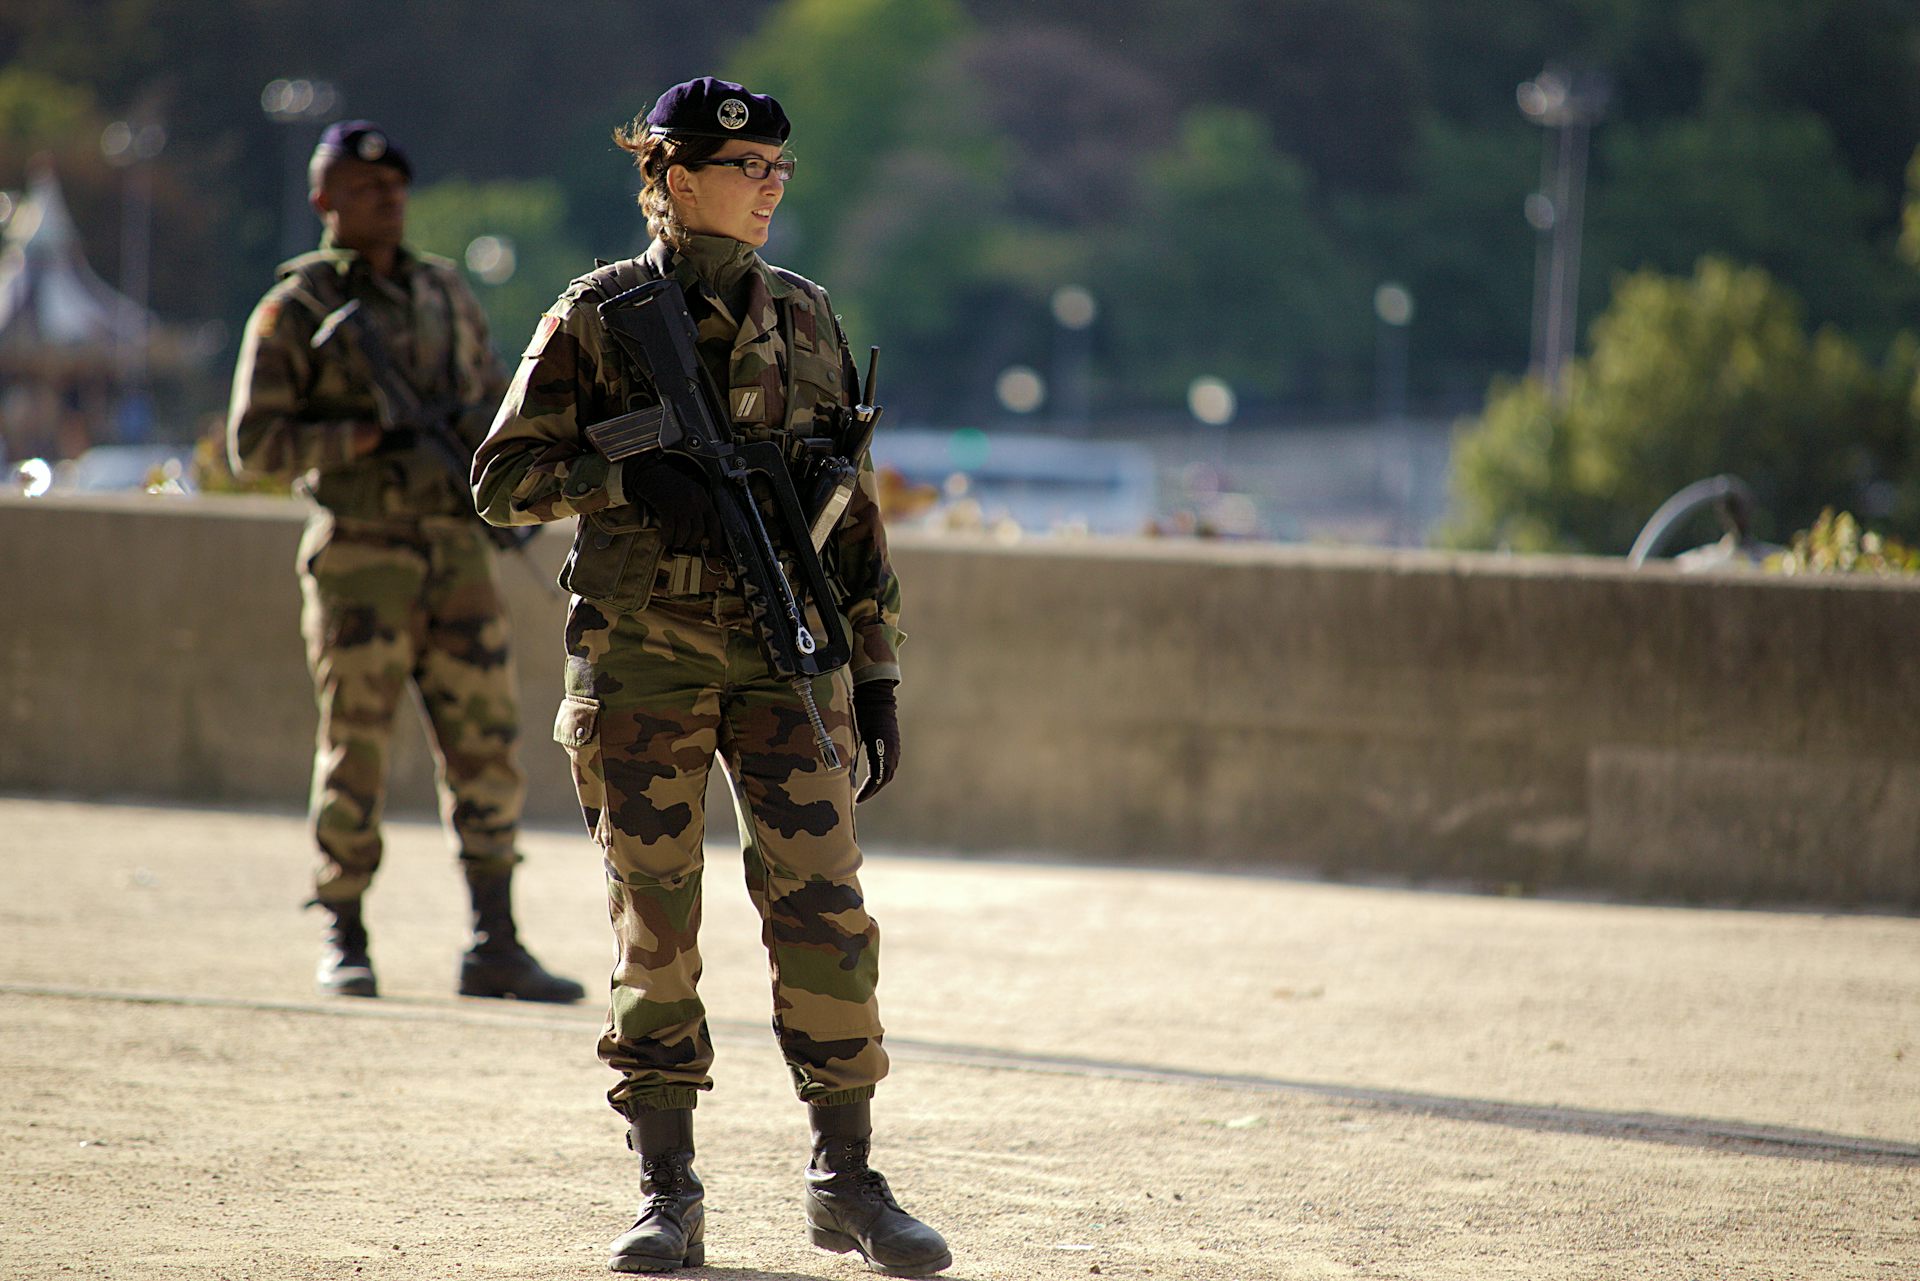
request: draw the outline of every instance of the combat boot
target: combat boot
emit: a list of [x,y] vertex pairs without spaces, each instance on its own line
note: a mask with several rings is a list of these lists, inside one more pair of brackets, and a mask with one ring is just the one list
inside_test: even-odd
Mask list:
[[839,1254],[857,1250],[871,1271],[898,1277],[926,1277],[951,1265],[952,1256],[941,1234],[904,1211],[893,1196],[883,1175],[868,1166],[871,1138],[870,1103],[864,1102],[809,1108],[813,1137],[812,1158],[806,1173],[805,1214],[813,1245]]
[[703,1266],[705,1260],[703,1186],[691,1167],[694,1154],[690,1107],[643,1112],[629,1127],[627,1145],[639,1154],[642,1166],[642,1199],[634,1225],[611,1244],[610,1270],[629,1273],[660,1272]]
[[473,943],[462,959],[458,985],[460,995],[561,1003],[582,1000],[586,990],[575,981],[548,973],[519,942],[511,908],[511,869],[468,867],[466,873],[472,904]]
[[368,953],[368,935],[363,921],[361,900],[356,898],[337,902],[315,901],[330,917],[323,938],[323,948],[316,972],[316,984],[321,992],[331,995],[372,998],[378,995],[377,984]]

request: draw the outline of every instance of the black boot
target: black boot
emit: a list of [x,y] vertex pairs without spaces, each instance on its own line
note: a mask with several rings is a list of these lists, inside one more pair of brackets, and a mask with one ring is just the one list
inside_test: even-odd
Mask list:
[[315,901],[331,918],[323,936],[323,949],[316,973],[316,984],[321,992],[332,995],[372,998],[378,996],[376,979],[368,956],[368,935],[363,921],[361,900],[356,898],[337,902]]
[[609,1268],[617,1272],[658,1272],[702,1266],[705,1260],[703,1186],[691,1167],[693,1157],[692,1108],[645,1111],[630,1125],[627,1142],[641,1157],[643,1199],[634,1225],[612,1243]]
[[473,909],[473,944],[462,960],[458,986],[460,995],[562,1003],[582,1000],[586,990],[577,982],[548,973],[519,943],[511,908],[511,869],[467,867],[466,873]]
[[871,1136],[870,1104],[863,1101],[851,1104],[809,1107],[813,1136],[812,1160],[806,1173],[805,1213],[813,1245],[839,1254],[857,1249],[870,1270],[891,1276],[923,1278],[951,1265],[952,1256],[940,1233],[903,1211],[892,1195],[884,1176],[868,1167]]

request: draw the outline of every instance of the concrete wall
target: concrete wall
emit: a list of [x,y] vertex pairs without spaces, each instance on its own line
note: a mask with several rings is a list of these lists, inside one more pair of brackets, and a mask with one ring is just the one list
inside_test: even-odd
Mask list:
[[[901,536],[894,543],[908,598],[903,777],[860,815],[864,838],[889,845],[1220,865],[1248,863],[1490,888],[1920,909],[1920,588],[1867,581],[1683,576],[1604,561],[1162,543],[1036,541],[1008,547]],[[278,500],[0,500],[0,790],[286,804],[305,796],[314,719],[297,634],[299,509]],[[558,695],[561,606],[523,566],[502,567],[515,608],[534,819],[577,822],[564,757],[547,733]],[[395,806],[430,807],[430,763],[415,725],[400,734]],[[532,549],[548,577],[567,539],[551,530]]]

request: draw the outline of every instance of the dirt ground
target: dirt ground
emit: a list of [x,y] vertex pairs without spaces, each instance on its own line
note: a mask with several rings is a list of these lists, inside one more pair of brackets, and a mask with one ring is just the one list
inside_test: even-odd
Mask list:
[[[882,996],[895,1070],[876,1101],[876,1156],[904,1203],[949,1235],[956,1278],[1401,1279],[1412,1281],[1865,1278],[1920,1281],[1920,920],[1502,899],[1226,875],[877,853],[863,878],[885,937]],[[602,1097],[610,1076],[592,1054],[601,1011],[458,999],[450,990],[463,926],[460,882],[435,828],[400,822],[368,908],[383,998],[327,1001],[311,989],[319,921],[296,910],[308,872],[302,821],[294,815],[0,800],[0,1279],[596,1278],[637,1197],[638,1170]],[[797,1203],[806,1129],[772,1045],[757,930],[724,835],[714,842],[703,943],[719,1065],[697,1117],[711,1265],[681,1275],[777,1281],[869,1275],[807,1245]],[[582,835],[531,832],[519,894],[524,935],[547,963],[598,988],[612,961],[598,861]]]

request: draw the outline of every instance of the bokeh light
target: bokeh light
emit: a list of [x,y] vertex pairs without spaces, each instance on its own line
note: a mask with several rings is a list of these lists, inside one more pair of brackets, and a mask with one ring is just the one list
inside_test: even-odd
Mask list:
[[467,269],[487,285],[500,285],[511,279],[517,268],[517,257],[513,241],[506,236],[482,235],[469,242],[464,255]]
[[1218,377],[1203,376],[1193,380],[1188,389],[1187,401],[1190,412],[1198,421],[1211,426],[1223,426],[1231,422],[1237,412],[1237,399],[1231,387]]
[[1016,365],[1003,370],[996,380],[995,391],[1000,404],[1010,412],[1023,415],[1034,412],[1044,403],[1046,396],[1045,382],[1036,370],[1026,366]]

